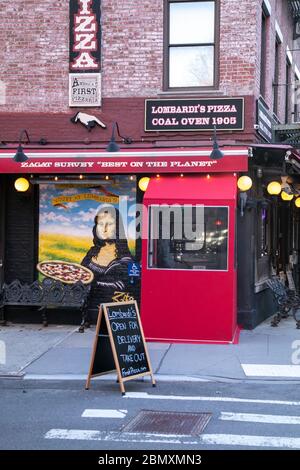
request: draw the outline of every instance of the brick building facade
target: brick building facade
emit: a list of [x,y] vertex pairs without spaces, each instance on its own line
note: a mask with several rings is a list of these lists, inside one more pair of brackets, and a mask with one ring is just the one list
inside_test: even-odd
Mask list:
[[[240,324],[251,329],[273,310],[270,293],[264,283],[273,269],[284,270],[291,253],[300,252],[298,242],[283,247],[281,236],[271,238],[275,218],[272,204],[265,198],[266,188],[272,172],[280,179],[286,150],[293,150],[293,146],[274,146],[274,124],[293,124],[299,120],[297,105],[297,83],[300,79],[300,57],[296,26],[300,16],[298,3],[291,0],[216,0],[212,1],[164,0],[77,0],[83,10],[101,4],[101,83],[101,106],[89,107],[69,107],[69,60],[70,0],[41,1],[19,0],[12,1],[2,0],[0,11],[0,40],[3,45],[0,58],[0,136],[1,150],[5,158],[15,151],[21,129],[26,129],[31,141],[24,145],[26,152],[49,153],[77,150],[83,162],[89,151],[105,153],[114,121],[118,122],[121,136],[130,136],[130,144],[120,136],[115,137],[121,149],[132,153],[140,151],[155,152],[166,148],[185,152],[206,149],[205,159],[210,155],[212,143],[212,128],[194,127],[190,133],[181,127],[171,133],[167,126],[162,130],[145,130],[145,100],[181,100],[198,99],[216,103],[223,99],[243,99],[243,125],[231,129],[221,125],[217,130],[218,141],[227,156],[241,150],[241,155],[254,154],[254,159],[249,161],[249,174],[253,179],[253,187],[249,195],[256,200],[255,210],[247,211],[245,216],[237,210],[238,264],[238,287],[237,298]],[[25,200],[9,196],[15,176],[6,177],[3,173],[1,177],[0,195],[3,201],[0,210],[2,221],[0,259],[13,260],[20,253],[15,249],[19,235],[13,229],[13,221],[25,202],[23,217],[32,220],[27,225],[28,236],[24,242],[30,257],[37,249],[38,188]],[[21,263],[7,262],[4,270],[0,269],[0,280],[14,279],[21,268],[23,279],[29,282],[35,279],[35,259],[27,268],[24,264],[24,257],[20,256]],[[77,112],[89,113],[102,121],[107,128],[96,127],[91,132],[70,120]],[[191,12],[187,17],[193,26],[181,23],[180,8],[195,8],[202,22],[199,30]],[[295,210],[291,205],[282,220],[289,214],[288,229],[294,232],[300,219],[295,216]],[[196,69],[180,70],[180,62],[185,64],[194,57],[198,60]],[[267,217],[264,211],[267,204],[269,220],[266,226],[257,222]],[[242,174],[248,171],[242,166],[229,171]],[[238,209],[240,202],[236,193],[235,202]],[[262,110],[261,118],[257,117],[258,109]],[[265,127],[270,134],[266,138]],[[138,201],[143,196],[138,192]]]
[[[122,127],[138,141],[148,140],[137,120],[131,118],[135,111],[142,116],[145,98],[159,98],[187,96],[242,96],[247,98],[247,116],[245,132],[241,135],[229,136],[231,140],[251,141],[256,139],[253,127],[255,120],[255,101],[260,95],[262,0],[239,1],[235,0],[220,0],[219,5],[219,24],[217,28],[217,82],[214,90],[189,90],[185,92],[166,90],[163,85],[164,61],[164,12],[168,3],[161,0],[130,2],[123,0],[102,0],[102,36],[101,57],[103,106],[97,111],[108,121],[122,118]],[[68,97],[69,35],[69,0],[57,0],[50,8],[47,2],[17,0],[13,3],[3,0],[0,13],[1,23],[0,40],[3,45],[0,69],[0,77],[5,94],[0,105],[0,115],[2,131],[1,140],[8,142],[17,141],[19,127],[31,128],[34,140],[44,135],[49,141],[58,139],[61,134],[61,114],[71,114]],[[297,62],[297,52],[286,52],[295,50],[293,38],[293,20],[288,2],[271,0],[263,3],[264,9],[270,16],[266,18],[265,83],[265,103],[273,110],[274,69],[276,36],[280,39],[279,68],[278,118],[283,124],[285,117],[285,81],[287,53],[292,62],[291,80],[295,74],[300,78]],[[72,135],[72,128],[65,123],[64,132],[66,141],[75,140],[84,136]],[[34,124],[35,113],[45,115],[45,125],[42,115],[38,130]],[[188,137],[194,140],[205,140],[206,134],[195,133]],[[57,115],[57,126],[49,122],[48,113]],[[108,131],[98,135],[96,141],[107,141]],[[12,115],[13,126],[5,117]]]

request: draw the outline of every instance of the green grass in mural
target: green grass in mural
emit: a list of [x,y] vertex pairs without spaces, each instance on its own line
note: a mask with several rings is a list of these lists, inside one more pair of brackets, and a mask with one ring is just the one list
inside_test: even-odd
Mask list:
[[[79,237],[62,234],[40,233],[39,242],[39,261],[52,260],[59,260],[78,263],[80,264],[87,252],[93,245],[91,237]],[[135,252],[135,240],[129,240],[129,249],[134,257]]]
[[39,261],[52,260],[60,260],[78,263],[80,263],[92,245],[92,241],[90,237],[78,237],[61,234],[57,234],[41,233],[40,236]]

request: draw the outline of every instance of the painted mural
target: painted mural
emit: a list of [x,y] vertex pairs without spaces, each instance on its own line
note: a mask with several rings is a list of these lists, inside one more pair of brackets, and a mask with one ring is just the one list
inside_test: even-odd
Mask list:
[[[39,261],[44,266],[47,261],[47,269],[56,271],[65,269],[66,276],[72,276],[76,270],[76,265],[80,265],[93,274],[89,308],[97,310],[98,303],[127,300],[132,297],[130,293],[131,281],[129,274],[135,255],[135,219],[136,185],[135,178],[123,175],[97,184],[68,185],[58,184],[40,184]],[[61,265],[57,264],[60,260]]]

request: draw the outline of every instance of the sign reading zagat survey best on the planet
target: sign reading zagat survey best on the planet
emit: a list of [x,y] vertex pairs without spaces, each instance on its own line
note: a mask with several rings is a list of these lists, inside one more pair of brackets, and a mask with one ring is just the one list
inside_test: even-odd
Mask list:
[[101,13],[101,0],[69,0],[70,18],[69,64],[69,106],[77,106],[84,107],[101,105],[101,75],[100,71],[101,61],[101,27],[100,23]]
[[216,98],[214,99],[195,99],[145,100],[145,131],[161,131],[165,132],[172,131],[212,131],[215,126],[217,130],[230,131],[244,129],[244,98]]

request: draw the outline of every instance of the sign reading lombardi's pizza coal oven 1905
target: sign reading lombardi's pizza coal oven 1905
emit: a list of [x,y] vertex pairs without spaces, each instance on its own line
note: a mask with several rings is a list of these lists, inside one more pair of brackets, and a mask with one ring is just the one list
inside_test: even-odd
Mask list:
[[215,125],[218,130],[244,130],[244,98],[217,98],[215,99],[195,99],[145,100],[145,131],[206,131],[213,130]]

